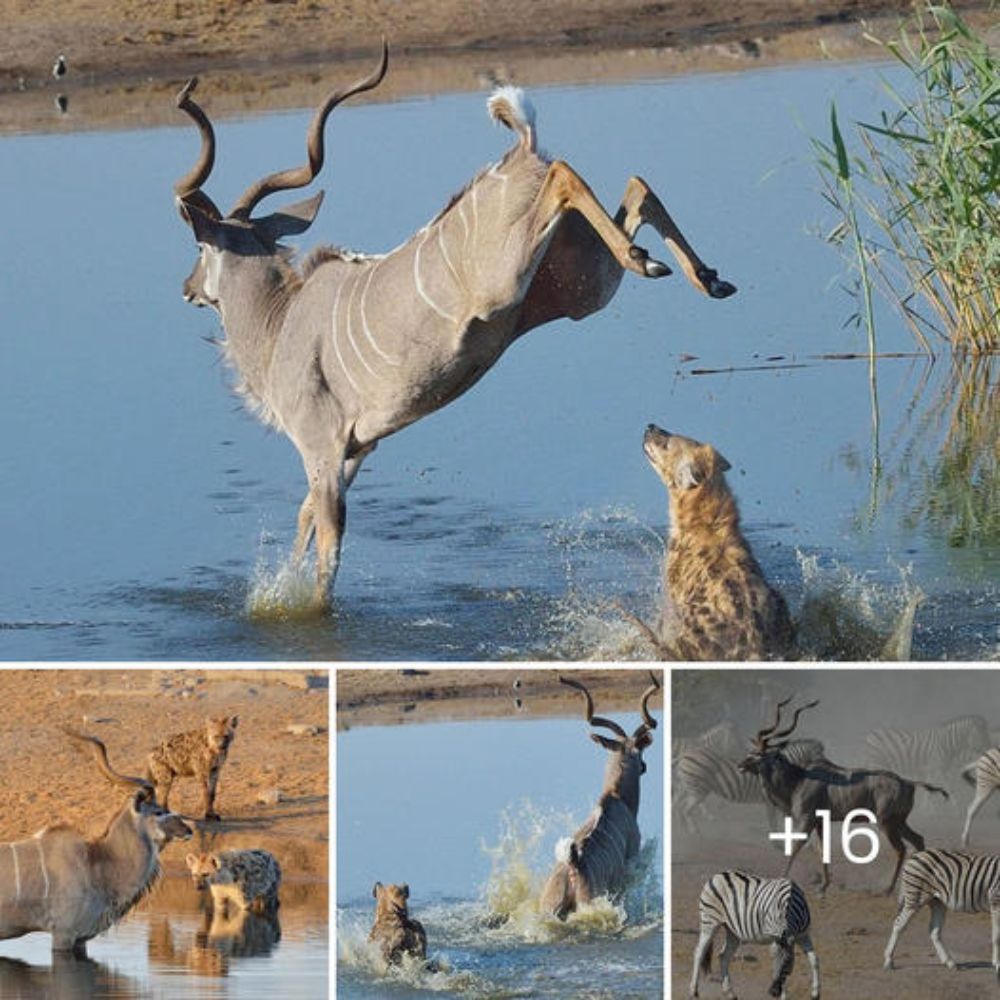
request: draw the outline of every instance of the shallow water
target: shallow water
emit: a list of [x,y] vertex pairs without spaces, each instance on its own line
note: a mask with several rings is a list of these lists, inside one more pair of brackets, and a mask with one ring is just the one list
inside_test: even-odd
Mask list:
[[[632,633],[608,603],[618,599],[647,615],[656,603],[666,496],[640,450],[648,421],[713,443],[730,460],[747,530],[761,562],[798,608],[812,593],[802,558],[850,582],[834,616],[868,617],[880,637],[891,631],[915,587],[927,596],[914,617],[914,658],[985,659],[998,657],[1000,534],[996,520],[998,363],[954,375],[948,363],[893,358],[879,363],[879,475],[872,474],[875,451],[865,362],[818,361],[818,353],[863,350],[861,333],[842,327],[852,305],[839,286],[841,263],[809,229],[824,222],[807,136],[826,132],[833,95],[844,119],[874,115],[878,69],[843,65],[534,92],[542,145],[575,165],[610,207],[632,171],[650,180],[705,258],[741,288],[726,302],[706,301],[676,275],[653,283],[628,275],[611,307],[581,324],[557,323],[522,340],[468,396],[381,444],[351,489],[347,538],[333,616],[309,617],[283,574],[304,482],[295,449],[239,408],[209,339],[220,333],[215,316],[182,303],[179,287],[194,262],[194,243],[172,207],[171,183],[197,152],[192,128],[0,139],[0,181],[19,195],[7,205],[0,412],[6,438],[0,453],[0,659],[468,659],[636,656]],[[326,239],[372,251],[389,249],[428,219],[481,164],[500,155],[507,140],[487,124],[482,93],[338,109],[328,129],[327,200],[304,248]],[[301,113],[221,124],[213,196],[228,204],[249,180],[298,156],[308,115]],[[910,350],[906,331],[887,313],[880,331],[881,350]],[[823,656],[846,655],[846,649],[817,642]],[[211,111],[212,80],[204,80],[203,96]]]
[[[580,720],[525,720],[455,723],[354,730],[338,733],[337,942],[337,997],[417,997],[431,991],[446,997],[654,998],[663,994],[663,741],[646,751],[639,818],[644,844],[623,901],[598,900],[563,923],[540,918],[534,908],[558,839],[569,835],[586,818],[599,792],[605,754],[589,740]],[[390,970],[366,941],[373,917],[372,887],[376,881],[408,883],[410,916],[424,923],[432,969],[415,961]],[[616,717],[629,732],[640,722],[639,717]]]
[[325,887],[287,884],[282,888],[282,904],[276,922],[250,913],[243,919],[213,918],[198,910],[197,897],[186,878],[167,879],[122,923],[89,943],[86,961],[51,955],[50,935],[34,934],[0,943],[0,996],[14,1000],[52,997],[61,1000],[129,1000],[154,997],[158,1000],[229,1000],[266,1000],[278,991],[289,1000],[312,1000],[327,996],[329,982],[327,896]]

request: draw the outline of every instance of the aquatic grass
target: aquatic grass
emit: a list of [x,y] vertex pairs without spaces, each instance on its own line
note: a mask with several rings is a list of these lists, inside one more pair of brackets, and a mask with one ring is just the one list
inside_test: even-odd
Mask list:
[[866,35],[906,69],[910,86],[898,88],[882,81],[892,107],[881,112],[877,122],[856,122],[857,149],[850,153],[832,107],[830,142],[813,138],[814,155],[823,183],[823,194],[839,219],[826,238],[849,254],[863,305],[853,319],[866,327],[870,354],[874,355],[875,324],[871,301],[872,289],[879,289],[897,309],[923,350],[933,356],[935,343],[947,345],[961,353],[981,354],[1000,349],[1000,63],[991,49],[949,6],[928,3],[890,40]]

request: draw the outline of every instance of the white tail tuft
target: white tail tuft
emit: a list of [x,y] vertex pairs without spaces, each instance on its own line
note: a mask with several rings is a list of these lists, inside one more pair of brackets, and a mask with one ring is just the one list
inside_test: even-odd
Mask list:
[[573,837],[563,837],[555,844],[555,857],[557,862],[569,863],[571,856],[571,852],[573,841]]
[[522,142],[531,150],[535,150],[535,125],[536,115],[534,106],[522,89],[514,86],[504,86],[496,89],[488,99],[488,111],[494,119],[519,134]]

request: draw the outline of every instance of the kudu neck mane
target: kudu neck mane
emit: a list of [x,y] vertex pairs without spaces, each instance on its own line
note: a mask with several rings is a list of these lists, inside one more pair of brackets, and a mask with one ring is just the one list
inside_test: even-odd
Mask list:
[[630,755],[624,750],[610,751],[606,762],[601,800],[609,796],[618,797],[634,814],[639,810],[641,766],[639,757]]

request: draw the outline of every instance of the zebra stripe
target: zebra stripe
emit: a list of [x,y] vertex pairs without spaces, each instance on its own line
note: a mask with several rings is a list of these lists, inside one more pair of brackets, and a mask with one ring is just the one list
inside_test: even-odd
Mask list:
[[941,962],[952,968],[956,967],[940,938],[947,910],[959,912],[991,912],[994,969],[1000,968],[1000,855],[974,855],[964,852],[941,849],[928,849],[916,853],[907,860],[901,874],[899,901],[900,905],[884,955],[884,968],[893,969],[893,955],[900,935],[915,914],[926,904],[931,907],[930,938]]
[[963,828],[961,840],[962,847],[968,846],[972,821],[975,815],[1000,784],[1000,748],[993,748],[985,752],[975,761],[962,769],[961,774],[964,780],[975,786],[975,796],[968,808]]
[[964,763],[982,752],[990,745],[988,724],[980,715],[958,717],[939,726],[912,731],[890,728],[875,729],[866,738],[873,763],[902,775],[914,775],[918,777],[942,778],[957,765]]
[[811,997],[818,997],[820,988],[818,963],[808,932],[811,920],[808,904],[800,887],[787,878],[769,879],[738,870],[728,870],[713,875],[705,885],[699,898],[699,939],[695,949],[690,995],[697,996],[700,972],[709,966],[712,940],[719,927],[725,928],[726,943],[720,955],[723,995],[731,995],[728,967],[730,959],[740,943],[771,943],[775,955],[774,978],[770,991],[772,996],[784,996],[785,983],[793,968],[795,943],[799,943],[809,960],[812,974]]

